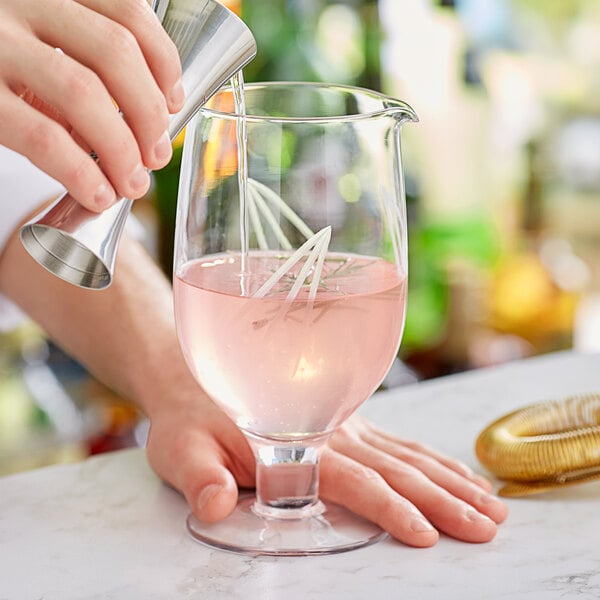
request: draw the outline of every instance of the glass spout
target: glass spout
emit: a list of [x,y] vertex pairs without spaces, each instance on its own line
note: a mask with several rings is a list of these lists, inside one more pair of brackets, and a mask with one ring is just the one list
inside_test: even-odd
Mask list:
[[394,118],[401,124],[405,122],[419,122],[419,117],[412,107],[405,102],[391,97],[384,97],[383,104],[386,113],[387,113]]

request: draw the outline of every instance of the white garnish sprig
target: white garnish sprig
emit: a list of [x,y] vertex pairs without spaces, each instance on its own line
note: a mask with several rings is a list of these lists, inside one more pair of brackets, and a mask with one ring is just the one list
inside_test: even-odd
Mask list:
[[278,211],[308,240],[315,234],[290,207],[284,202],[282,198],[267,186],[249,177],[247,184],[249,213],[260,250],[265,250],[269,249],[261,219],[262,217],[275,235],[282,248],[286,250],[291,250],[292,246],[274,217],[273,211],[269,206]]
[[292,251],[292,245],[284,233],[276,219],[273,211],[277,211],[284,217],[307,239],[269,278],[254,294],[254,298],[261,298],[268,294],[279,281],[302,259],[306,259],[285,300],[291,302],[297,297],[302,287],[306,285],[313,268],[314,270],[310,279],[309,302],[314,301],[321,278],[325,257],[328,251],[331,235],[331,226],[327,226],[315,234],[294,211],[285,203],[281,197],[267,186],[253,179],[249,178],[247,182],[248,202],[248,210],[260,250],[269,250],[263,222],[271,229],[281,247],[285,250]]
[[291,302],[297,297],[303,285],[307,283],[311,268],[315,268],[310,282],[309,301],[314,301],[321,278],[324,261],[331,238],[331,226],[327,226],[312,236],[289,257],[254,294],[254,298],[261,298],[268,294],[272,289],[288,272],[291,268],[304,258],[307,258],[285,300]]

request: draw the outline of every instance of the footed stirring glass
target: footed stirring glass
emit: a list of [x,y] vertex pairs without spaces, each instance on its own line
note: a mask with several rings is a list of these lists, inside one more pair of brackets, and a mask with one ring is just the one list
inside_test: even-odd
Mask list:
[[385,535],[379,527],[336,505],[319,500],[319,457],[330,435],[377,389],[397,354],[404,324],[407,274],[406,212],[400,148],[400,132],[403,122],[418,120],[407,104],[368,90],[336,85],[301,83],[268,83],[221,89],[188,126],[183,153],[176,230],[174,277],[175,311],[179,340],[188,365],[199,383],[245,435],[256,457],[256,494],[242,493],[235,511],[221,522],[206,525],[190,514],[187,528],[196,539],[218,548],[251,554],[302,555],[341,552],[373,543]]

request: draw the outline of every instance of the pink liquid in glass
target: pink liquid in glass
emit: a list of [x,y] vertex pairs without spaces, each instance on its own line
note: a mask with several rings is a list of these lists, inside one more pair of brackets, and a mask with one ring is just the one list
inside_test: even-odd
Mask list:
[[243,287],[239,254],[223,254],[189,262],[179,269],[174,282],[178,334],[186,360],[196,378],[211,396],[242,429],[261,436],[277,439],[296,439],[317,436],[336,427],[373,393],[383,379],[398,351],[405,315],[406,278],[398,274],[396,266],[382,259],[342,254],[327,254],[316,299],[310,302],[306,285],[292,302],[285,300],[302,262],[281,278],[264,298],[251,297],[288,257],[271,252],[250,252]]

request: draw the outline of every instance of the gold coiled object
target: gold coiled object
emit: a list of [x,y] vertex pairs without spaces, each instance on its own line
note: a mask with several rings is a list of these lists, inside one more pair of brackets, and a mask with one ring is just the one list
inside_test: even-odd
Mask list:
[[476,454],[481,463],[500,479],[506,480],[506,485],[498,491],[501,496],[523,496],[542,492],[559,487],[600,479],[600,394],[592,393],[569,397],[563,400],[543,402],[528,406],[501,417],[483,430],[477,439],[475,447]]

